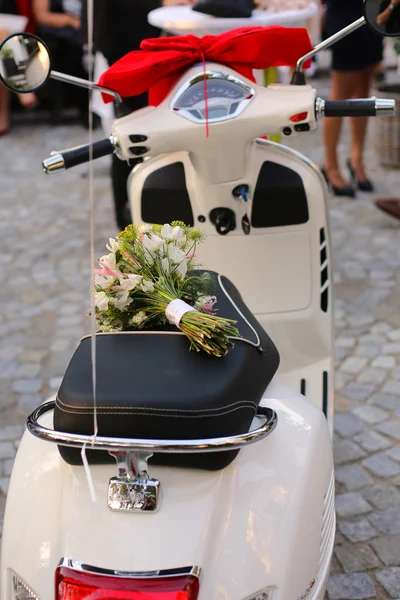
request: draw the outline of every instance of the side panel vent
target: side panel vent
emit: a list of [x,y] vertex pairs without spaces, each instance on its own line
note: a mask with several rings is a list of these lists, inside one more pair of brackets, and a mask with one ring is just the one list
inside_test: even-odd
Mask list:
[[327,242],[324,228],[320,228],[320,233],[320,299],[320,304],[322,312],[328,312],[329,304],[329,266],[327,254]]
[[328,372],[324,370],[322,378],[322,409],[325,416],[327,419],[328,413],[328,405],[329,385]]
[[332,543],[333,543],[332,536],[334,536],[335,516],[335,486],[334,473],[332,473],[324,499],[324,509],[322,519],[321,540],[320,551],[319,572],[317,578],[317,582],[321,576],[327,561],[329,560],[331,547]]

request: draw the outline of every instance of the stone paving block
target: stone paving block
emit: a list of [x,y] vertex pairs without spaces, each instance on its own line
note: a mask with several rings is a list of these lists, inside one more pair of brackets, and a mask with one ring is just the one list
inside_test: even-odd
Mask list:
[[18,403],[18,407],[21,413],[28,416],[29,412],[30,412],[41,404],[42,400],[41,395],[37,394],[22,394],[19,398]]
[[393,381],[389,381],[384,385],[383,390],[383,392],[390,394],[396,395],[400,398],[400,381],[399,381],[391,380]]
[[369,485],[373,485],[373,479],[369,475],[359,464],[355,464],[341,466],[336,468],[335,473],[336,481],[344,485],[349,491],[353,491],[361,489]]
[[390,416],[387,412],[376,406],[372,405],[361,405],[354,408],[352,412],[365,422],[369,424],[376,424],[386,420]]
[[16,371],[15,376],[21,378],[33,378],[39,375],[39,374],[41,370],[41,364],[29,363],[24,363],[19,366]]
[[382,435],[376,432],[369,430],[365,430],[354,436],[354,441],[358,443],[362,448],[368,452],[373,452],[387,448],[391,445],[390,441]]
[[42,379],[19,379],[13,382],[12,389],[14,392],[23,393],[35,393],[39,391],[42,386]]
[[328,583],[327,592],[329,600],[362,600],[376,596],[376,593],[373,581],[366,573],[353,573],[346,575],[337,575],[331,576]]
[[371,368],[367,368],[362,371],[359,375],[357,381],[364,383],[368,383],[373,384],[377,386],[381,384],[386,380],[387,374],[384,370],[380,369]]
[[381,566],[381,562],[368,544],[359,544],[355,546],[349,543],[344,543],[346,544],[336,546],[335,553],[345,573],[349,573],[360,572],[377,568]]
[[336,347],[340,347],[348,349],[350,349],[354,347],[356,343],[356,338],[352,337],[338,336],[335,341],[335,345]]
[[396,342],[400,342],[400,329],[395,329],[397,330],[390,331],[387,333],[387,337],[388,337],[390,341]]
[[367,513],[372,509],[371,505],[367,502],[359,492],[351,492],[349,493],[341,494],[336,496],[336,508],[337,514],[341,517],[348,517],[361,515]]
[[358,374],[363,369],[364,369],[368,362],[366,358],[357,357],[353,356],[348,358],[343,362],[341,366],[341,370],[347,373],[352,374]]
[[354,435],[360,432],[364,428],[364,424],[360,419],[350,412],[343,412],[335,415],[334,424],[334,429],[340,436],[345,437],[349,437]]
[[394,535],[392,536],[382,536],[371,541],[371,544],[375,552],[379,558],[385,566],[400,566],[400,535]]
[[380,394],[373,396],[371,400],[373,404],[377,405],[389,410],[396,410],[398,407],[400,402],[399,398],[393,395],[385,394]]
[[3,462],[3,476],[8,477],[12,476],[11,475],[12,470],[14,462],[14,459],[9,459],[4,461]]
[[396,418],[382,423],[376,426],[376,430],[388,436],[397,440],[400,440],[400,419]]
[[24,429],[24,425],[22,423],[17,425],[9,425],[5,427],[0,428],[0,442],[8,441],[12,441],[21,437],[22,433]]
[[367,516],[371,523],[380,531],[385,534],[395,535],[400,534],[400,506],[395,506],[382,511],[375,512]]
[[390,507],[395,506],[400,506],[400,491],[390,483],[379,483],[367,488],[362,492],[365,499],[376,508],[380,510],[385,510]]
[[395,367],[396,361],[394,357],[392,356],[377,356],[372,362],[372,367],[382,369],[392,369]]
[[351,400],[358,401],[364,401],[368,399],[372,395],[376,388],[376,384],[358,382],[354,381],[346,385],[343,390],[343,394]]
[[391,331],[392,331],[392,326],[385,322],[379,322],[371,326],[371,332],[373,333],[377,333],[382,334],[380,333],[386,334]]
[[385,478],[389,478],[394,476],[400,474],[400,465],[392,460],[392,459],[385,454],[376,454],[363,460],[362,464],[372,473],[378,477]]
[[400,462],[400,446],[397,446],[386,452],[386,453],[390,458],[399,462]]
[[[334,442],[334,449],[333,447],[335,464],[338,465],[357,460],[366,456],[366,453],[358,445],[353,442],[349,440],[339,440]],[[357,436],[361,436],[364,434],[361,433]]]
[[13,443],[9,441],[5,441],[0,443],[0,460],[2,460],[14,457],[15,453],[14,447]]
[[5,477],[4,478],[0,478],[0,496],[2,492],[5,496],[7,494],[9,485],[9,478]]
[[380,347],[378,345],[374,344],[361,344],[356,347],[355,353],[356,357],[367,358],[367,359],[374,358],[379,355],[380,351]]
[[361,542],[369,540],[377,535],[376,530],[366,518],[360,518],[362,519],[340,520],[338,522],[338,527],[340,531],[349,541],[354,542]]
[[400,343],[390,343],[383,345],[382,350],[383,354],[395,355],[399,355],[400,353]]
[[400,598],[400,567],[389,567],[384,569],[376,574],[376,577],[379,582],[384,588],[391,598],[396,599]]

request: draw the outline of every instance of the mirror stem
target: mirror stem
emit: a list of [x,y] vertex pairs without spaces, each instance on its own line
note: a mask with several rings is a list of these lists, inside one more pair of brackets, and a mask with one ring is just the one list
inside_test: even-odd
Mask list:
[[291,82],[292,85],[305,85],[306,82],[303,70],[303,66],[306,61],[312,58],[321,51],[327,49],[335,43],[366,24],[366,21],[364,15],[357,20],[328,38],[313,48],[314,49],[299,59]]
[[98,85],[87,80],[83,79],[56,71],[51,70],[50,77],[53,79],[68,83],[89,89],[94,89],[113,96],[117,104],[121,104],[122,100],[121,96],[116,92],[112,90]]

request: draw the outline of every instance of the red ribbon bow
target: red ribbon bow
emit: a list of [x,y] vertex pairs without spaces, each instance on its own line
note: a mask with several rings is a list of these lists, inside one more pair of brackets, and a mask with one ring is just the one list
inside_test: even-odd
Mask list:
[[[191,35],[147,39],[142,42],[140,50],[131,52],[111,66],[100,78],[99,84],[116,91],[123,97],[129,97],[149,91],[149,104],[155,106],[161,103],[177,80],[190,66],[198,62],[213,62],[226,65],[254,82],[252,70],[283,66],[294,66],[299,58],[311,50],[312,46],[306,29],[272,26],[270,27],[248,27],[236,29],[219,35],[207,35],[201,38]],[[106,103],[114,99],[106,94],[102,97]]]

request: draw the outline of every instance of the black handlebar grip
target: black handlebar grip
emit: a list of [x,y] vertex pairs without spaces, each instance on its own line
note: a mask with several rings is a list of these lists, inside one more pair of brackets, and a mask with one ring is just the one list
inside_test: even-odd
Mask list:
[[326,100],[324,106],[324,115],[327,117],[369,117],[376,116],[377,112],[375,99],[354,99],[352,100],[344,100],[340,101],[334,100]]
[[[64,161],[64,168],[67,169],[88,162],[91,157],[89,144],[87,144],[78,148],[60,153]],[[114,153],[115,148],[109,139],[107,138],[94,143],[93,142],[92,158],[95,159]]]

